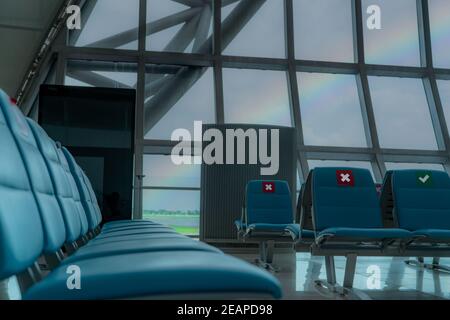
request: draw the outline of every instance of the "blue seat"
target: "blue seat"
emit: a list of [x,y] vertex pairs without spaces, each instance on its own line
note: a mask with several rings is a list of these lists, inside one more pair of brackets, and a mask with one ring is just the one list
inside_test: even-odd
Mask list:
[[[128,230],[141,228],[145,228],[149,227],[152,228],[156,226],[163,227],[167,227],[150,221],[142,220],[130,220],[126,221],[121,221],[117,223],[113,224],[107,224],[105,228],[109,231],[118,230]],[[81,175],[82,181],[85,185],[88,192],[88,195],[92,204],[93,209],[98,221],[102,222],[102,217],[100,209],[98,205],[98,199],[97,199],[94,191],[89,179],[87,177],[83,170],[79,166],[78,170]],[[169,231],[175,231],[170,229]],[[103,232],[103,226],[102,229]]]
[[89,229],[89,225],[85,210],[81,201],[81,197],[74,178],[70,170],[70,168],[65,156],[64,155],[60,145],[61,144],[55,143],[57,153],[60,164],[64,170],[66,176],[71,190],[72,192],[72,196],[78,210],[78,215],[80,218],[81,234],[86,235]]
[[[13,137],[21,156],[21,162],[27,173],[32,191],[44,229],[44,254],[52,254],[57,252],[66,241],[66,230],[63,217],[47,167],[39,149],[33,134],[25,118],[21,112],[16,106],[9,103],[9,99],[5,98],[4,92],[0,104],[0,109],[3,114],[6,124],[10,131]],[[3,155],[9,160],[5,152]]]
[[376,242],[380,240],[404,240],[412,238],[412,234],[405,230],[397,228],[384,228],[378,195],[370,172],[366,169],[348,168],[317,168],[312,171],[312,209],[316,238],[321,244],[327,241],[343,239],[352,241],[371,241]]
[[83,170],[79,167],[78,167],[81,174],[82,181],[86,187],[86,189],[88,192],[87,196],[90,198],[90,201],[92,205],[93,210],[99,225],[101,224],[102,220],[102,216],[95,193],[89,180]]
[[[18,108],[6,105],[2,105],[6,120],[16,140],[30,178],[32,191],[36,194],[38,200],[39,208],[45,230],[49,230],[45,234],[45,251],[50,268],[55,267],[60,261],[62,257],[58,251],[63,244],[71,243],[83,236],[82,232],[80,212],[76,208],[71,186],[58,156],[55,143],[50,139],[39,125],[31,120],[27,120],[21,113]],[[90,213],[85,220],[90,220],[92,230],[97,228],[101,220],[101,215],[92,200],[92,189],[87,178],[71,156],[69,158],[72,162],[72,166],[77,169],[80,194],[84,195],[85,211]],[[149,233],[156,233],[153,239],[157,239],[159,234],[166,232],[176,233],[172,230],[162,227],[145,230],[146,232],[133,230],[128,232],[124,230],[102,235],[94,240],[100,240],[110,237],[113,243],[118,238],[124,241],[136,234]],[[76,248],[66,246],[66,250],[71,254]],[[191,250],[195,250],[199,246],[193,245]],[[211,247],[211,252],[216,250]],[[150,249],[155,250],[153,245]],[[64,151],[69,154],[68,150]]]
[[[65,147],[62,147],[61,150],[68,164],[79,193],[83,207],[87,217],[91,237],[100,233],[103,229],[100,225],[102,218],[96,197],[88,178],[86,176],[83,171],[78,165],[73,157]],[[112,224],[106,224],[105,229],[106,233],[102,234],[103,237],[112,236],[117,232],[122,231],[121,235],[126,234],[123,231],[127,230],[134,231],[134,235],[139,232],[131,229],[139,229],[141,233],[157,232],[161,233],[163,228],[165,232],[175,232],[174,230],[165,226],[155,224],[150,222],[146,223],[133,223],[130,221],[125,222],[119,222]]]
[[97,259],[84,260],[76,263],[82,272],[81,286],[83,290],[67,290],[67,266],[65,265],[53,271],[46,280],[35,285],[24,295],[24,299],[109,299],[153,297],[174,297],[180,299],[183,295],[187,298],[198,297],[209,298],[213,295],[220,295],[230,298],[261,295],[271,297],[280,298],[282,294],[279,282],[270,274],[238,259],[233,257],[207,252],[193,251],[171,252],[162,252],[138,253],[125,256],[114,256]]
[[[102,231],[98,236],[91,240],[87,246],[78,250],[73,256],[66,260],[72,261],[82,259],[88,257],[112,255],[140,252],[171,250],[199,250],[215,252],[221,251],[213,247],[176,234],[174,230],[168,228],[160,225],[152,225],[141,229],[129,227],[110,229],[105,232]],[[93,207],[96,212],[96,219],[101,221],[101,213],[98,207],[96,198],[89,180],[79,167],[77,168],[83,179],[82,183],[86,186],[88,193],[85,197],[89,196]],[[36,132],[41,144],[50,143],[46,140],[51,140],[39,126],[33,121],[29,119],[29,124],[33,127]],[[151,234],[154,236],[141,239],[141,243],[135,240],[128,241],[129,237],[136,235],[144,235]],[[169,232],[173,233],[175,237],[161,239],[160,234]],[[54,167],[60,167],[60,174],[64,170],[61,162],[54,160]],[[44,154],[45,159],[48,154]],[[100,245],[95,246],[96,242]],[[66,169],[70,172],[70,168]],[[51,148],[52,152],[55,149]],[[64,160],[67,157],[63,156]]]
[[171,238],[159,238],[148,241],[152,239],[144,239],[103,243],[91,243],[76,252],[61,263],[66,264],[78,263],[78,261],[93,258],[97,258],[107,256],[128,254],[158,251],[181,251],[185,250],[189,251],[208,251],[210,252],[223,253],[218,249],[202,242],[184,238],[185,237],[173,237]]
[[90,240],[86,247],[96,245],[101,245],[122,242],[139,240],[142,241],[159,241],[162,239],[176,238],[189,239],[189,237],[173,232],[175,233],[148,233],[128,235],[115,237],[108,237],[99,239],[93,238],[95,239]]
[[[384,228],[381,209],[377,190],[369,170],[354,168],[323,168],[319,167],[312,170],[308,176],[306,188],[310,198],[305,200],[304,206],[310,206],[303,211],[311,215],[315,239],[311,247],[311,253],[316,256],[324,256],[327,280],[318,280],[314,283],[319,287],[324,288],[334,293],[339,292],[356,297],[363,297],[364,294],[353,288],[353,284],[358,256],[373,255],[387,256],[398,255],[404,246],[413,237],[412,233],[406,230],[397,228]],[[343,286],[337,284],[334,256],[346,256],[346,263]]]
[[[150,239],[152,234],[121,236],[115,237],[116,241],[121,243],[116,252],[112,252],[114,241],[100,240],[95,244],[90,242],[78,251],[86,249],[86,255],[81,259],[71,258],[74,263],[82,269],[82,290],[68,290],[67,285],[67,264],[60,264],[42,279],[38,274],[39,266],[36,262],[40,256],[59,252],[62,245],[72,236],[66,233],[67,228],[66,223],[73,223],[81,229],[81,225],[72,216],[65,220],[62,206],[68,205],[73,209],[67,210],[77,217],[79,212],[75,210],[67,189],[59,189],[59,182],[52,181],[48,163],[52,161],[53,172],[61,182],[66,175],[65,170],[59,170],[57,158],[44,159],[51,154],[40,149],[27,121],[18,108],[12,105],[8,97],[0,89],[0,141],[2,146],[7,148],[0,158],[0,258],[0,282],[16,274],[22,280],[27,273],[30,279],[22,283],[22,296],[26,299],[94,299],[172,296],[196,294],[207,296],[214,294],[234,294],[234,298],[263,295],[277,298],[281,296],[281,286],[273,276],[241,260],[227,256],[217,250],[189,249],[190,239],[181,235],[177,236],[179,240],[186,240],[186,250],[174,249],[175,241],[160,244],[160,249],[140,252],[136,243],[132,253],[121,253],[131,249],[133,240]],[[167,233],[168,238],[176,238],[176,233]],[[96,249],[100,256],[93,257]],[[199,248],[207,245],[197,244]]]
[[84,178],[80,168],[73,157],[68,150],[64,147],[60,148],[68,164],[73,177],[80,195],[81,203],[85,212],[88,222],[88,228],[91,235],[96,233],[96,229],[100,226],[101,221],[92,203],[90,194],[84,182]]
[[55,193],[61,209],[66,229],[66,242],[71,243],[75,242],[84,235],[82,225],[82,218],[74,198],[72,190],[65,171],[60,162],[55,143],[49,138],[45,132],[37,123],[30,119],[27,119],[28,123],[34,135],[37,144],[47,166]]
[[421,170],[401,170],[392,172],[392,189],[394,201],[394,211],[395,219],[399,227],[412,231],[414,235],[422,242],[426,241],[435,242],[445,242],[450,243],[450,178],[447,173],[439,171]]
[[[58,146],[53,142],[39,125],[31,119],[27,119],[28,123],[33,133],[49,172],[64,219],[66,230],[66,251],[71,255],[83,242],[73,243],[85,235],[87,228],[87,220],[84,209],[79,210],[73,195],[75,192],[79,201],[79,193],[73,189],[74,182],[70,182],[68,178],[69,173],[67,173],[68,168],[65,169],[61,161],[61,154],[58,154]],[[84,183],[91,199],[92,207],[96,212],[96,221],[101,220],[100,210],[96,204],[97,201],[92,199],[93,192],[87,177],[81,172]],[[122,235],[130,235],[134,233],[122,230]],[[111,254],[115,253],[112,246],[109,248],[108,253]],[[128,246],[130,252],[134,252],[136,248]],[[117,252],[126,253],[123,248]],[[141,251],[145,251],[144,247],[140,245]],[[151,246],[151,250],[155,250],[156,246]],[[157,232],[157,229],[152,229],[152,231]],[[195,244],[191,248],[196,249]],[[67,161],[64,165],[68,167]],[[78,253],[77,257],[82,255]],[[65,161],[64,155],[62,157]]]
[[368,228],[341,228],[328,228],[320,232],[317,236],[318,239],[324,237],[329,238],[331,237],[353,239],[368,239],[378,241],[376,240],[391,239],[411,239],[411,233],[405,230],[399,229]]
[[[246,237],[259,232],[272,232],[286,234],[288,226],[293,225],[293,214],[291,194],[287,182],[283,181],[263,181],[255,180],[248,183],[246,189],[246,198],[241,219],[235,222],[236,226],[243,231]],[[264,190],[265,185],[275,189],[268,191]]]
[[[6,123],[1,106],[0,109],[0,144],[5,151],[0,158],[0,271],[0,279],[6,279],[12,276],[23,272],[36,261],[41,254],[44,247],[44,233],[42,227],[37,204],[34,195],[31,190],[30,180],[23,164],[23,160],[14,138],[11,133]],[[0,90],[0,105],[10,105],[9,97],[5,93]]]
[[257,239],[260,243],[260,258],[259,262],[265,267],[272,268],[273,252],[274,241],[286,241],[293,242],[297,241],[300,235],[300,230],[298,226],[294,224],[292,204],[292,199],[288,183],[284,181],[271,181],[253,180],[247,184],[246,189],[245,202],[241,219],[235,222],[239,235],[246,239]]

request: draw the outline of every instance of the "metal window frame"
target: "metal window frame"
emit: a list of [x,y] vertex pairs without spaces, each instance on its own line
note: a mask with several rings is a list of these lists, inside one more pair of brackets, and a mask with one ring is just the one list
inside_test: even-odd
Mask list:
[[[223,55],[221,9],[223,4],[233,2],[228,0],[213,0],[213,37],[211,53],[204,54],[146,51],[147,5],[151,5],[151,1],[140,0],[139,15],[139,39],[137,51],[98,48],[74,47],[67,44],[55,44],[54,49],[57,55],[57,76],[59,83],[63,83],[67,61],[72,60],[90,60],[138,63],[137,83],[136,142],[134,209],[133,218],[142,218],[142,190],[148,189],[142,185],[143,163],[143,155],[152,150],[167,150],[175,144],[171,141],[153,140],[145,140],[143,123],[145,92],[145,69],[147,64],[156,64],[212,67],[214,72],[215,110],[217,123],[224,123],[224,98],[222,68],[237,68],[271,70],[282,70],[287,72],[292,121],[297,131],[298,142],[297,151],[300,181],[304,181],[309,172],[308,159],[370,161],[376,178],[380,183],[386,171],[385,162],[417,162],[442,164],[450,173],[450,138],[436,79],[450,80],[450,69],[433,68],[431,32],[429,16],[428,0],[416,0],[419,35],[421,66],[417,67],[365,64],[363,24],[365,16],[361,0],[352,0],[353,40],[355,55],[355,63],[300,60],[295,58],[293,0],[284,0],[286,57],[282,59]],[[355,74],[357,81],[357,88],[363,113],[365,131],[369,147],[365,148],[310,146],[304,145],[300,108],[299,91],[297,75],[299,71],[328,73]],[[436,151],[401,149],[388,149],[380,147],[368,78],[370,76],[406,77],[423,79],[425,92],[427,97],[437,141],[440,149]],[[252,0],[263,2],[272,0]]]

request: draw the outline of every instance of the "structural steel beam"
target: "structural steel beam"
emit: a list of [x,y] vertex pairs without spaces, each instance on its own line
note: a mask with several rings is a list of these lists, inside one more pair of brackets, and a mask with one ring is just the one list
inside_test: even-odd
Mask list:
[[71,70],[66,72],[68,76],[82,82],[86,83],[95,87],[100,87],[123,88],[132,88],[127,85],[96,73],[88,71]]
[[181,29],[180,29],[163,50],[164,51],[184,52],[189,45],[194,39],[195,34],[200,16],[196,15],[186,22]]
[[[144,124],[145,132],[148,132],[170,109],[174,105],[175,105],[206,71],[208,68],[193,68],[186,67],[177,75],[159,92],[151,100],[146,103],[145,108]],[[223,48],[226,48],[260,8],[264,4],[266,0],[242,0],[224,21],[222,27],[223,33],[222,42]],[[199,50],[199,53],[207,53],[212,51],[212,38],[211,36]]]
[[212,13],[212,9],[210,5],[206,5],[203,9],[198,23],[197,30],[195,35],[195,39],[192,52],[195,54],[206,41],[207,40],[211,22]]
[[[175,14],[174,14],[146,24],[146,34],[147,36],[161,31],[187,21],[198,14],[203,9],[199,8],[191,8]],[[111,48],[116,48],[136,40],[138,39],[138,28],[133,28],[128,30],[106,38],[100,40],[87,45],[88,47]]]

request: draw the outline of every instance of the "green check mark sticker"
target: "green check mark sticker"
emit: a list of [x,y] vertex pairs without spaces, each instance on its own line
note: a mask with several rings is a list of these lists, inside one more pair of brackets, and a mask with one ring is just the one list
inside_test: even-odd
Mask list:
[[431,172],[423,171],[422,172],[418,172],[416,173],[417,177],[417,184],[420,186],[425,186],[429,187],[433,185],[432,173]]

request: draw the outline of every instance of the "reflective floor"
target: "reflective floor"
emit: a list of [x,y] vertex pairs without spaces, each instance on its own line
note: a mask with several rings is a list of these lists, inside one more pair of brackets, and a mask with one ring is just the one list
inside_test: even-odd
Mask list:
[[[354,288],[358,289],[365,293],[372,299],[450,299],[450,273],[435,271],[409,266],[404,262],[407,258],[360,257],[357,263],[354,284]],[[314,281],[318,279],[326,279],[326,272],[323,257],[311,257],[309,253],[280,253],[275,255],[275,263],[281,270],[276,274],[283,286],[285,299],[341,299],[333,295],[323,295],[316,289]],[[345,260],[343,256],[335,259],[337,281],[341,284],[344,278]],[[256,258],[257,254],[240,254],[234,253],[233,255],[251,262]],[[441,259],[441,264],[450,266],[450,259]],[[426,258],[426,262],[431,263],[431,259]]]

